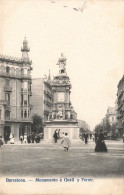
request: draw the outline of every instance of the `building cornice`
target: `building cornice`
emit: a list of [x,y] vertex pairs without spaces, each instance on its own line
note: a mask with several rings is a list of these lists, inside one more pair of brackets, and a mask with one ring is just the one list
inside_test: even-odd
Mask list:
[[0,61],[8,63],[16,64],[21,66],[22,65],[28,65],[26,64],[31,65],[32,63],[32,61],[31,60],[27,61],[25,61],[21,58],[11,57],[13,56],[8,56],[0,54]]

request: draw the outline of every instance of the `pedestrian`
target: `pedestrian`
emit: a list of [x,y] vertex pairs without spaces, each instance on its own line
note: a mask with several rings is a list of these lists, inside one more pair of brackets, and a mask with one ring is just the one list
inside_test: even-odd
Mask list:
[[60,139],[60,133],[61,133],[59,128],[58,133],[58,139]]
[[92,135],[93,143],[95,140],[94,135]]
[[98,133],[96,131],[94,135],[95,139],[95,144],[97,141],[98,137]]
[[14,144],[14,134],[10,133],[10,138],[9,136],[10,140],[10,144]]
[[37,135],[36,133],[34,138],[36,143],[37,143]]
[[84,136],[85,142],[86,145],[88,142],[88,134],[86,132]]
[[34,133],[33,131],[31,137],[32,143],[34,143],[35,137]]
[[27,142],[30,143],[31,143],[31,139],[30,135],[27,135]]
[[37,143],[40,143],[40,135],[38,133],[37,139]]
[[23,142],[23,137],[21,133],[20,137],[21,145]]
[[58,131],[56,129],[53,136],[54,138],[54,142],[57,143],[58,137]]
[[27,136],[25,132],[24,137],[24,143],[27,143]]
[[3,144],[3,139],[1,134],[0,137],[0,148]]
[[101,130],[98,136],[97,142],[96,143],[95,152],[107,152],[107,148],[105,143],[104,140],[104,134],[102,132]]
[[66,132],[61,142],[61,144],[63,144],[64,151],[68,151],[71,143],[68,136],[68,132],[67,134]]
[[124,142],[124,133],[123,135],[123,144]]
[[8,135],[6,131],[4,135],[5,144],[7,144],[8,139]]

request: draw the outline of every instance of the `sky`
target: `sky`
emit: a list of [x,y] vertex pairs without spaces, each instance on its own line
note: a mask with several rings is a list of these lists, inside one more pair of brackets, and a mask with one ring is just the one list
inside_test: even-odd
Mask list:
[[[32,74],[32,78],[39,78],[44,77],[45,74],[48,75],[50,69],[52,76],[58,74],[58,66],[56,65],[61,53],[64,53],[65,57],[67,58],[66,69],[72,85],[71,94],[71,102],[74,108],[77,113],[78,119],[85,120],[90,126],[92,131],[96,124],[100,123],[106,113],[108,106],[115,106],[118,82],[122,78],[124,71],[124,0],[64,0],[53,0],[53,2],[49,0],[0,0],[0,21],[1,25],[0,32],[1,33],[0,40],[0,53],[9,56],[21,57],[21,49],[24,38],[26,35],[30,49],[29,56],[33,63],[32,64],[33,69]],[[84,10],[81,9],[85,3]]]

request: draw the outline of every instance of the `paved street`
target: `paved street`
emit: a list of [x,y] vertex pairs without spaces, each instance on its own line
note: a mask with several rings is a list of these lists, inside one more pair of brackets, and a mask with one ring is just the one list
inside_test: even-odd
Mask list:
[[61,144],[47,144],[43,143],[39,144],[32,144],[4,145],[3,148],[0,148],[0,154],[1,158],[0,163],[0,172],[5,176],[14,176],[18,177],[27,176],[39,177],[48,176],[59,176],[57,177],[65,176],[72,177],[70,176],[91,177],[124,177],[124,143],[121,141],[105,141],[108,149],[107,153],[94,153],[95,143],[90,140],[86,146],[83,141],[77,144],[72,144],[69,152],[64,152]]

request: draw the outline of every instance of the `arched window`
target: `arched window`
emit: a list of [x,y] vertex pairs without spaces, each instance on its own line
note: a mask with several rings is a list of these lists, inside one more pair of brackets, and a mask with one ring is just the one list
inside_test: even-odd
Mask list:
[[10,71],[10,67],[7,66],[6,69],[6,73],[8,73],[9,75]]
[[13,67],[12,66],[11,71],[12,76],[15,76],[15,68]]

